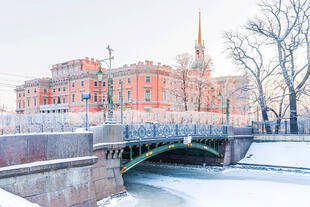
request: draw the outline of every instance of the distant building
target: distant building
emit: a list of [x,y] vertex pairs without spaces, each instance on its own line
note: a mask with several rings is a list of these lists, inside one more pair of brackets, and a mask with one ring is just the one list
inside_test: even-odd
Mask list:
[[[52,78],[35,79],[27,81],[22,85],[16,87],[16,113],[61,113],[72,112],[76,113],[84,111],[85,106],[81,96],[85,92],[90,92],[89,109],[90,112],[106,111],[107,95],[107,87],[108,71],[103,68],[103,82],[98,82],[96,73],[99,69],[100,64],[98,60],[90,59],[87,57],[84,59],[79,59],[53,65],[51,70],[52,74]],[[181,81],[176,75],[176,70],[167,65],[155,64],[151,61],[146,61],[117,68],[110,70],[113,81],[113,98],[114,110],[120,110],[120,99],[123,95],[124,110],[136,110],[149,112],[154,109],[161,109],[167,111],[184,111],[184,100],[174,92],[180,88]],[[211,78],[211,68],[204,77],[200,77],[199,70],[204,57],[204,52],[205,46],[201,39],[201,32],[200,11],[199,13],[199,23],[198,40],[195,45],[195,60],[192,66],[191,78],[187,85],[188,95],[186,99],[189,111],[194,110],[198,110],[199,93],[198,92],[197,78],[204,78],[209,84],[207,89],[204,89],[204,95],[200,99],[200,111],[209,111],[221,113],[222,107],[224,112],[226,112],[227,102],[229,98],[230,113],[241,114],[245,113],[246,102],[240,99],[237,92],[243,81],[243,77],[239,76],[232,76],[216,78]],[[121,94],[121,80],[123,83],[123,94]],[[219,98],[219,92],[223,96]]]

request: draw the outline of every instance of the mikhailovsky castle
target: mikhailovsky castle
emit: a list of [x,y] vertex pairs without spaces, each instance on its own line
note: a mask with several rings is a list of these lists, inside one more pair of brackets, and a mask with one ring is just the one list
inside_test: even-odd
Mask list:
[[[243,83],[245,79],[241,76],[228,76],[215,78],[211,76],[211,68],[209,68],[201,76],[200,69],[201,63],[204,59],[205,55],[205,47],[204,42],[201,37],[201,20],[199,11],[199,22],[198,39],[195,44],[195,60],[192,65],[189,77],[186,84],[186,98],[182,92],[182,79],[177,74],[177,69],[164,65],[150,61],[146,61],[128,65],[118,68],[112,68],[110,72],[110,76],[113,80],[112,85],[114,110],[120,110],[120,101],[123,96],[123,110],[136,110],[149,112],[155,109],[161,109],[167,111],[185,111],[184,97],[186,99],[187,111],[208,111],[221,113],[222,107],[225,113],[229,101],[229,113],[239,114],[243,114],[246,108],[247,103],[239,96],[237,90]],[[100,62],[92,58],[87,58],[73,60],[53,65],[51,69],[52,78],[39,78],[25,81],[24,84],[16,87],[16,113],[61,113],[72,112],[77,113],[83,111],[85,106],[81,95],[86,92],[92,93],[89,102],[89,112],[106,111],[107,103],[107,88],[108,70],[103,68],[103,80],[99,82],[96,74],[100,66]],[[198,80],[203,79],[207,84],[202,88],[203,93],[199,92]],[[123,84],[123,90],[121,90],[121,81]]]

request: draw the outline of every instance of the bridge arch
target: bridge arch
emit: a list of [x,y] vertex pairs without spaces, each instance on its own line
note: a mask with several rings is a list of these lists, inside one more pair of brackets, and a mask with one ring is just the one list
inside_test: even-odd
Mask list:
[[222,156],[221,154],[211,147],[203,144],[197,143],[191,143],[187,144],[179,143],[174,143],[172,144],[167,144],[150,150],[136,157],[128,162],[122,166],[121,170],[121,174],[125,173],[127,171],[136,165],[140,163],[145,160],[162,153],[173,150],[178,149],[197,149],[209,152],[214,155],[218,157]]

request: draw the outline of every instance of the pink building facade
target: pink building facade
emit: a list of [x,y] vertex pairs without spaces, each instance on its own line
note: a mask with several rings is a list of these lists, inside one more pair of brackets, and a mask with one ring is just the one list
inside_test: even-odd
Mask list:
[[[103,68],[103,81],[99,83],[96,73],[98,72],[100,64],[98,60],[91,59],[87,58],[69,61],[62,63],[53,65],[51,70],[52,78],[35,79],[27,81],[22,85],[16,87],[16,112],[25,114],[36,113],[61,113],[72,112],[76,113],[83,112],[85,107],[85,103],[82,99],[82,94],[86,92],[92,93],[89,102],[89,112],[107,111],[107,87],[108,71]],[[120,101],[123,96],[123,110],[136,110],[149,112],[155,109],[160,109],[166,111],[185,111],[184,98],[176,94],[176,91],[180,89],[182,82],[178,76],[176,76],[177,70],[167,65],[155,64],[151,61],[146,61],[117,68],[111,69],[110,73],[113,80],[113,100],[114,110],[120,110]],[[238,99],[238,93],[232,92],[242,84],[243,77],[239,76],[233,76],[217,78],[211,77],[211,69],[208,70],[204,77],[200,77],[199,68],[201,63],[204,59],[205,49],[204,43],[201,39],[201,35],[200,12],[199,15],[199,23],[198,40],[195,45],[195,58],[189,80],[186,86],[187,93],[186,98],[187,111],[197,111],[200,107],[200,111],[220,112],[227,112],[227,100],[229,100],[230,113],[241,114],[245,114],[246,102]],[[203,89],[203,97],[199,97],[197,81],[197,78],[203,78],[209,83],[208,87]],[[123,84],[123,90],[121,90],[121,81]],[[223,97],[219,98],[219,91]],[[198,108],[198,100],[201,104]]]

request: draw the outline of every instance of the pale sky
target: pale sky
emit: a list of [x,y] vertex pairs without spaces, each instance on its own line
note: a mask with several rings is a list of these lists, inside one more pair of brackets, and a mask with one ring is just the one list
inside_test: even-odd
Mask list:
[[197,38],[198,28],[198,11],[200,7],[202,14],[202,37],[205,41],[206,47],[205,53],[213,58],[214,66],[213,76],[232,75],[239,73],[224,53],[223,32],[227,30],[236,29],[245,23],[247,19],[253,17],[258,11],[256,0],[126,0],[9,0],[0,0],[0,58],[1,62],[0,73],[0,109],[3,104],[11,108],[15,105],[15,94],[11,85],[21,84],[25,80],[34,77],[51,76],[49,68],[54,64],[86,57],[102,59],[107,57],[106,47],[109,43],[114,52],[115,59],[112,63],[112,67],[117,67],[127,64],[136,63],[140,61],[148,60],[174,66],[176,55],[185,52],[194,55],[194,42]]

